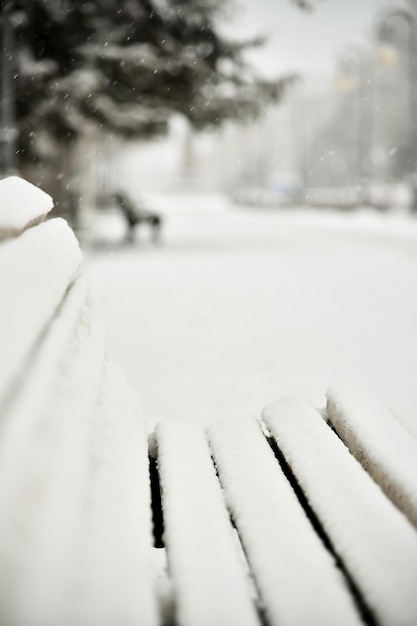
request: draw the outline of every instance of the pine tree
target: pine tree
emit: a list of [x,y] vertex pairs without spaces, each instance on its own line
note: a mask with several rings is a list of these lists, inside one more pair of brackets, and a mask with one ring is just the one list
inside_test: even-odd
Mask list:
[[15,31],[17,115],[20,157],[22,161],[40,158],[39,138],[43,136],[60,143],[68,143],[79,137],[88,122],[106,130],[130,137],[149,137],[166,131],[169,118],[174,113],[182,114],[198,129],[218,124],[227,119],[241,119],[256,116],[265,104],[279,99],[288,79],[273,81],[263,80],[253,72],[245,59],[245,51],[260,41],[236,42],[220,34],[218,25],[224,17],[224,0],[59,0],[15,0],[11,16]]

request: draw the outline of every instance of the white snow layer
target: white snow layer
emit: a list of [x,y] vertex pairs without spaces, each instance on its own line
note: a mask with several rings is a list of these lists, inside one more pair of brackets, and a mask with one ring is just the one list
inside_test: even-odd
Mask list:
[[358,586],[368,607],[382,626],[415,626],[417,619],[416,584],[417,576],[417,533],[407,519],[387,498],[324,420],[307,401],[291,398],[265,408],[263,415],[265,421],[335,549]]
[[91,495],[89,509],[84,519],[82,543],[77,565],[83,585],[89,592],[83,599],[75,623],[85,626],[114,626],[114,624],[154,626],[158,623],[156,600],[156,576],[152,569],[152,542],[150,493],[146,423],[142,416],[137,397],[127,383],[121,368],[108,356],[105,362],[104,376],[98,404],[93,420],[91,439],[94,443],[90,459],[87,492]]
[[122,623],[131,626],[141,623],[152,626],[157,622],[150,567],[151,545],[150,498],[147,465],[147,441],[145,425],[124,379],[117,368],[105,358],[102,329],[91,303],[87,278],[76,282],[33,357],[30,377],[21,381],[20,393],[10,402],[4,415],[0,454],[0,622],[12,626],[104,626]]
[[169,567],[173,581],[177,611],[176,623],[186,626],[250,626],[260,624],[251,599],[251,591],[235,540],[233,531],[212,460],[208,443],[203,430],[193,422],[179,421],[159,423],[156,430],[158,453],[158,467],[160,472],[165,529],[164,534]]
[[65,221],[59,218],[47,222],[25,232],[19,238],[3,242],[0,247],[0,292],[2,299],[0,314],[0,341],[2,356],[0,363],[0,407],[1,407],[17,378],[21,377],[32,349],[54,315],[69,285],[74,278],[79,267],[81,256],[77,240]]
[[417,527],[417,442],[397,421],[378,399],[367,393],[343,387],[330,388],[327,394],[327,404],[329,420],[352,453],[366,469],[387,495],[410,520]]
[[32,223],[36,223],[46,216],[53,207],[53,201],[51,196],[32,184],[17,176],[12,176],[0,181],[0,234],[10,234],[18,233]]
[[275,626],[297,626],[304,624],[319,626],[334,624],[352,626],[361,622],[345,582],[333,559],[314,530],[264,436],[259,423],[252,417],[218,421],[209,427],[208,433],[216,465],[230,511],[236,525],[257,584],[268,623]]

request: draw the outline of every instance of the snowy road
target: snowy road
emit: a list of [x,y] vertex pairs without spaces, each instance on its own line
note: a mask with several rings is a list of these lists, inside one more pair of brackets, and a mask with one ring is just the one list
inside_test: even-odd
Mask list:
[[111,245],[96,251],[87,248],[86,257],[91,266],[95,296],[109,333],[109,344],[142,397],[150,425],[163,418],[190,417],[204,423],[227,416],[259,412],[266,403],[298,391],[320,402],[327,387],[336,382],[356,384],[378,393],[417,437],[417,223],[411,220],[363,215],[321,215],[227,210],[215,203],[192,212],[186,206],[167,215],[164,245],[157,249],[146,244],[130,247]]

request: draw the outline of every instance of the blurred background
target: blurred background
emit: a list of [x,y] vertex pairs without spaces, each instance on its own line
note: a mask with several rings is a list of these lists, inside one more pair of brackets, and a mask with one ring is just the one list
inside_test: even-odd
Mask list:
[[240,204],[270,206],[337,206],[348,209],[367,203],[381,210],[403,207],[417,209],[415,194],[417,78],[417,3],[413,0],[393,2],[382,0],[319,0],[309,3],[286,0],[233,0],[229,2],[190,0],[111,2],[48,0],[25,2],[2,1],[2,104],[0,126],[0,172],[17,170],[53,194],[59,212],[68,214],[78,228],[83,227],[91,211],[108,209],[115,191],[124,190],[136,202],[145,193],[220,192]]
[[417,332],[417,255],[417,0],[94,0],[1,1],[1,43],[0,176],[18,172],[54,196],[55,214],[65,216],[76,230],[92,273],[95,296],[109,331],[109,343],[142,396],[150,422],[179,415],[205,422],[232,414],[258,412],[266,402],[300,390],[321,404],[328,384],[343,382],[363,386],[381,395],[412,433],[417,436]]

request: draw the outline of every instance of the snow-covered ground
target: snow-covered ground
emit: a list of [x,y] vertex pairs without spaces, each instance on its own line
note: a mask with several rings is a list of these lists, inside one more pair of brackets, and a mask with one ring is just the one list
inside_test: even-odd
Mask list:
[[91,269],[95,298],[108,329],[108,343],[142,397],[151,428],[156,421],[186,416],[205,424],[220,418],[243,414],[259,414],[264,405],[289,394],[301,392],[323,406],[326,387],[339,383],[361,386],[379,395],[417,438],[417,221],[405,216],[386,216],[364,211],[348,215],[333,212],[246,210],[230,207],[219,197],[161,197],[152,198],[152,206],[166,215],[162,246],[153,247],[145,240],[131,247],[117,243],[124,231],[119,216],[108,215],[95,229],[101,246],[85,245],[85,258]]

